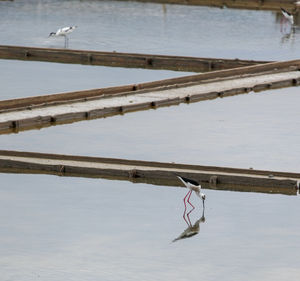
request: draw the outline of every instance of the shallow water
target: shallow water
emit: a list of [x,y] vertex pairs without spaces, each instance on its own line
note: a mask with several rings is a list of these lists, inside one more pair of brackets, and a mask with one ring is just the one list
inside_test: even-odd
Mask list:
[[0,36],[1,44],[19,45],[60,48],[64,46],[64,38],[48,38],[49,33],[63,26],[77,25],[78,29],[70,35],[70,49],[86,49],[127,52],[185,55],[203,57],[216,57],[265,60],[274,60],[293,59],[299,57],[298,51],[300,47],[299,33],[298,26],[294,34],[287,24],[281,24],[282,15],[269,11],[257,11],[177,5],[167,5],[121,1],[82,1],[34,0],[26,1],[16,0],[12,2],[0,2]]
[[133,69],[80,65],[65,64],[38,62],[7,60],[0,60],[0,69],[4,70],[1,74],[1,100],[42,95],[91,89],[139,83],[170,78],[187,75],[191,75],[191,73],[159,70]]
[[[74,281],[89,280],[173,280],[180,281],[201,279],[210,280],[299,280],[300,272],[297,262],[300,258],[299,235],[299,196],[274,195],[206,190],[205,222],[201,222],[199,235],[172,243],[188,226],[183,218],[185,189],[98,179],[66,178],[53,176],[0,174],[0,255],[1,281],[22,280],[70,280]],[[157,109],[30,131],[0,136],[1,149],[98,156],[209,165],[225,166],[300,172],[299,87],[294,87]],[[80,27],[70,37],[70,48],[88,49],[254,59],[280,59],[297,58],[299,46],[297,29],[293,36],[282,40],[283,30],[278,17],[272,12],[220,9],[201,7],[167,5],[165,14],[162,5],[108,1],[30,1],[0,2],[0,34],[1,44],[53,47],[62,47],[63,40],[46,38],[49,32],[63,25],[76,24]],[[0,64],[1,99],[12,98],[149,81],[183,75],[177,72],[127,69],[1,60]],[[192,201],[197,207],[190,215],[191,224],[202,216],[201,204],[193,194]]]
[[[201,223],[198,235],[171,243],[187,226],[182,216],[184,209],[182,200],[186,192],[184,188],[160,187],[141,184],[93,179],[68,178],[34,175],[1,175],[0,204],[1,240],[0,253],[1,276],[2,280],[172,280],[195,280],[200,276],[206,280],[282,280],[286,278],[290,280],[298,280],[300,271],[296,261],[299,259],[299,236],[300,226],[298,215],[300,210],[299,197],[294,196],[270,195],[206,190],[205,222]],[[197,207],[190,215],[192,224],[202,216],[202,205],[193,194],[191,200]]]

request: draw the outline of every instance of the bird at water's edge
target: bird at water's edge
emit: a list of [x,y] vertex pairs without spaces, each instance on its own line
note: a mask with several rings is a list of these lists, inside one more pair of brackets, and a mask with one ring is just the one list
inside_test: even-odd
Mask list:
[[203,203],[203,208],[204,206],[204,202],[206,197],[204,193],[201,192],[201,185],[197,182],[194,180],[183,177],[179,175],[176,175],[187,188],[190,189],[189,191],[184,198],[184,202],[185,204],[185,199],[188,198],[187,201],[193,208],[195,207],[190,203],[189,199],[193,190],[195,192],[197,196],[201,198]]
[[72,26],[68,27],[64,27],[59,29],[55,32],[51,32],[49,35],[49,37],[53,37],[53,36],[57,37],[60,36],[64,36],[65,38],[65,47],[67,47],[68,39],[67,35],[72,32],[78,27],[76,26]]
[[78,26],[71,26],[69,27],[64,27],[59,29],[55,32],[51,32],[49,35],[49,37],[54,36],[65,36],[70,33],[74,31],[77,27]]

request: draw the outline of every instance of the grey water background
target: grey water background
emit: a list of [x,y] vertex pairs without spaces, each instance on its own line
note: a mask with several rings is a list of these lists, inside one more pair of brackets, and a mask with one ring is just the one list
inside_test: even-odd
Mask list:
[[[42,175],[0,174],[0,280],[167,280],[299,280],[300,270],[297,262],[300,258],[299,235],[300,231],[299,210],[299,196],[274,195],[206,190],[205,222],[200,224],[200,234],[188,239],[171,243],[187,226],[183,218],[185,189],[100,179],[70,178]],[[94,120],[0,136],[1,149],[110,157],[208,165],[226,166],[299,172],[300,139],[299,88],[295,87],[157,109]],[[272,60],[298,59],[299,40],[297,31],[289,36],[285,32],[287,27],[280,24],[280,17],[273,12],[221,9],[203,7],[108,1],[32,1],[0,2],[0,39],[2,44],[54,47],[63,47],[63,38],[47,38],[48,34],[62,26],[76,24],[78,28],[70,37],[70,48],[129,52]],[[142,82],[184,75],[187,73],[16,61],[0,60],[1,99],[5,99]],[[197,208],[190,214],[193,224],[202,214],[202,203],[193,194],[192,201]]]
[[48,38],[49,33],[63,26],[77,25],[78,29],[73,32],[70,37],[69,48],[129,52],[184,55],[202,57],[239,58],[244,59],[271,60],[293,59],[298,56],[299,44],[298,28],[293,36],[287,37],[290,30],[286,25],[280,26],[281,16],[272,11],[258,11],[178,5],[167,5],[121,1],[79,1],[31,0],[25,1],[18,0],[11,2],[4,1],[0,3],[0,36],[1,44],[21,45],[45,47],[64,47],[64,38]]
[[[299,255],[299,201],[297,196],[287,196],[205,190],[207,196],[205,215],[206,221],[200,225],[200,234],[188,239],[171,243],[187,226],[182,218],[185,189],[169,187],[158,187],[141,184],[102,180],[32,175],[1,175],[0,204],[1,232],[0,254],[1,276],[2,280],[184,280],[193,279],[222,280],[297,280],[300,274],[297,262]],[[191,200],[197,206],[191,215],[192,224],[202,215],[201,202],[193,195]]]
[[3,90],[1,93],[1,99],[13,99],[21,97],[25,97],[76,91],[83,90],[138,83],[183,76],[184,75],[191,75],[191,73],[168,71],[161,70],[157,71],[142,69],[136,69],[116,68],[97,66],[75,65],[38,62],[28,62],[9,60],[0,60],[0,69],[6,70],[1,73],[1,87]]

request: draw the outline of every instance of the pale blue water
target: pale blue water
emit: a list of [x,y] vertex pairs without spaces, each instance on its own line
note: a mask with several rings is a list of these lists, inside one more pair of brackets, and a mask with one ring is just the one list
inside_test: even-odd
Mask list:
[[0,135],[0,146],[4,149],[20,150],[109,157],[195,164],[237,167],[299,172],[300,138],[300,120],[298,112],[300,99],[298,86],[282,89],[237,96],[201,102],[132,113],[101,119],[77,122],[72,124],[54,126],[44,129],[20,132],[20,134]]
[[[182,217],[184,209],[182,200],[186,192],[185,189],[153,186],[95,179],[65,178],[53,176],[27,175],[1,175],[0,204],[1,239],[0,248],[1,279],[5,281],[10,280],[163,280],[195,280],[201,278],[208,280],[263,280],[298,280],[300,272],[296,262],[299,258],[299,197],[291,196],[255,194],[206,190],[206,208],[204,213],[206,221],[200,224],[200,234],[187,239],[171,243],[187,226]],[[193,195],[190,200],[196,205],[196,209],[189,215],[193,224],[202,214],[202,203]]]
[[26,97],[67,92],[100,88],[138,83],[164,79],[187,75],[191,75],[191,73],[159,70],[157,71],[152,70],[125,68],[116,68],[97,66],[78,65],[38,62],[7,60],[0,60],[0,70],[2,70],[0,79],[1,83],[1,89],[3,89],[0,94],[1,99],[12,99],[22,97]]
[[[182,200],[186,193],[186,189],[95,179],[65,178],[53,176],[27,175],[2,175],[0,191],[0,254],[0,266],[3,280],[115,280],[194,280],[201,276],[207,280],[285,280],[298,280],[300,272],[296,262],[299,258],[299,196],[272,195],[205,190],[206,196],[205,223],[200,223],[200,233],[192,238],[171,243],[187,226],[182,217],[184,209]],[[293,171],[299,172],[299,146],[298,87],[261,93],[244,95],[187,105],[183,105],[95,120],[1,136],[0,143],[2,149],[9,149],[124,158],[239,167]],[[191,200],[197,207],[191,214],[191,224],[200,218],[202,213],[201,202],[193,195]]]
[[285,36],[291,32],[288,26],[279,24],[282,16],[270,11],[258,11],[214,8],[194,6],[174,5],[166,5],[165,8],[160,4],[114,1],[84,1],[32,0],[26,1],[16,0],[0,2],[0,44],[48,47],[56,47],[60,48],[64,46],[64,38],[48,38],[49,33],[63,26],[77,25],[78,29],[70,35],[70,48],[77,49],[86,49],[127,52],[185,55],[203,57],[216,57],[265,60],[278,60],[299,58],[300,43],[298,26],[295,35]]
[[[0,281],[29,280],[63,281],[174,280],[178,281],[195,280],[299,280],[300,272],[297,262],[300,258],[299,235],[299,196],[273,195],[205,190],[207,196],[205,214],[206,221],[200,224],[200,233],[191,238],[171,243],[187,226],[183,218],[185,189],[98,179],[66,178],[53,176],[0,174]],[[158,109],[30,131],[0,136],[0,149],[98,156],[197,164],[291,171],[299,172],[300,139],[299,88],[295,87]],[[48,33],[63,25],[77,24],[79,28],[70,37],[70,47],[77,49],[88,49],[254,59],[279,59],[298,58],[298,33],[282,41],[283,32],[278,17],[271,12],[219,9],[200,7],[167,5],[165,14],[162,5],[108,1],[32,1],[0,2],[0,34],[1,44],[53,47],[62,47],[62,39],[47,39]],[[176,72],[127,69],[1,60],[0,65],[1,98],[12,98],[149,81],[183,75]],[[192,224],[203,215],[201,203],[192,195],[192,202],[197,206],[190,216]]]

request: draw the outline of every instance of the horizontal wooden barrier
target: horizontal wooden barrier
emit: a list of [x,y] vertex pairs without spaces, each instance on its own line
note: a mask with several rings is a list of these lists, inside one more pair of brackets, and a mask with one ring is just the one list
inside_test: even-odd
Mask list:
[[165,106],[176,105],[183,102],[192,102],[247,93],[254,91],[259,91],[299,85],[300,83],[299,61],[272,63],[229,70],[218,71],[214,72],[145,83],[85,91],[34,97],[2,101],[0,103],[0,134],[20,132],[20,131],[85,120],[104,117],[113,115]]
[[[171,4],[194,5],[207,6],[224,8],[225,7],[230,8],[249,9],[276,10],[280,10],[280,7],[283,7],[287,9],[295,9],[297,1],[293,0],[134,0],[140,2],[147,2],[165,4]],[[130,0],[118,0],[121,1],[132,1]]]
[[121,180],[129,180],[135,182],[141,182],[159,185],[182,186],[181,182],[176,178],[176,173],[199,181],[205,188],[240,191],[272,193],[280,193],[290,195],[296,195],[297,193],[300,174],[296,173],[233,168],[195,165],[180,164],[134,160],[107,158],[64,155],[27,152],[9,151],[0,150],[0,172],[13,173],[33,173],[50,174],[64,176],[71,176],[114,179]]
[[206,82],[232,78],[236,76],[241,77],[256,75],[263,73],[273,73],[300,70],[300,60],[291,60],[293,61],[274,62],[226,70],[216,71],[212,72],[167,79],[149,82],[119,86],[96,89],[55,94],[24,98],[5,100],[0,101],[0,112],[6,112],[10,110],[31,108],[37,106],[44,106],[52,104],[67,103],[69,102],[89,99],[97,97],[109,97],[126,93],[133,93],[139,90],[149,90],[161,87],[179,87],[188,84]]
[[43,48],[20,46],[8,46],[0,45],[0,59],[9,59],[20,60],[53,62],[77,64],[98,65],[116,67],[158,69],[192,72],[206,72],[216,70],[228,69],[265,63],[267,61],[259,61],[231,59],[205,58],[161,55],[108,52],[63,49]]

